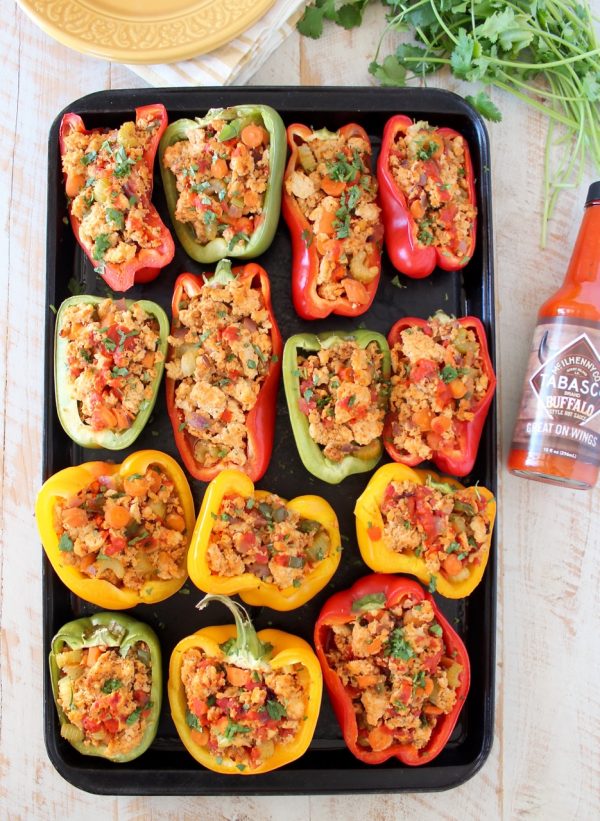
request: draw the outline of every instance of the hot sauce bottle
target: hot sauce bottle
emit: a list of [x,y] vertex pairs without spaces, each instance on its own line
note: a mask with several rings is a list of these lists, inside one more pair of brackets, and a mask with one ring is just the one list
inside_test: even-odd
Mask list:
[[541,306],[533,339],[520,408],[517,418],[508,463],[509,470],[516,475],[579,489],[588,489],[594,486],[600,469],[600,180],[590,186],[585,204],[584,215],[564,282],[560,289]]

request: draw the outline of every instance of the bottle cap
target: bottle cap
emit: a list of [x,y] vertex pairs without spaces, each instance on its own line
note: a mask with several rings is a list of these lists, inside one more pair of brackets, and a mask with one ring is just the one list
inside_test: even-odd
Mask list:
[[587,205],[592,202],[600,201],[600,181],[596,181],[590,185],[586,198],[585,205]]

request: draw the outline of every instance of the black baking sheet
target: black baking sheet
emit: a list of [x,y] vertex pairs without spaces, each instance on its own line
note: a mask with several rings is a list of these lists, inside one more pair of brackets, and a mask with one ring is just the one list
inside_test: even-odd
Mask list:
[[[189,580],[180,592],[161,604],[140,606],[129,612],[156,629],[163,648],[164,701],[157,738],[148,751],[131,763],[117,764],[82,755],[61,738],[47,670],[45,674],[45,739],[49,757],[60,774],[75,786],[93,792],[111,794],[236,794],[331,793],[440,790],[455,786],[470,778],[484,763],[493,740],[496,584],[496,536],[482,583],[467,600],[451,601],[435,595],[439,605],[466,643],[472,666],[471,690],[452,737],[443,752],[429,765],[410,768],[393,759],[376,767],[361,763],[347,749],[325,692],[313,743],[301,759],[267,774],[248,777],[219,775],[198,765],[181,744],[170,716],[166,690],[168,660],[176,642],[207,624],[230,622],[227,612],[215,604],[200,614],[194,606],[202,595]],[[223,89],[144,89],[98,92],[75,101],[64,110],[80,113],[87,128],[116,126],[134,118],[134,108],[159,101],[166,106],[170,120],[204,115],[209,108],[247,103],[269,104],[279,111],[286,125],[295,122],[335,129],[353,120],[365,127],[371,138],[376,159],[385,121],[398,112],[457,130],[467,138],[473,158],[479,212],[476,253],[461,272],[436,272],[421,281],[399,276],[400,288],[391,283],[396,273],[385,256],[378,294],[370,310],[356,320],[334,317],[312,322],[299,320],[292,307],[290,278],[291,250],[286,224],[281,220],[272,247],[257,260],[270,274],[274,309],[284,339],[297,332],[364,327],[386,334],[398,318],[409,315],[427,317],[439,308],[457,315],[473,314],[484,320],[493,361],[495,356],[490,158],[487,132],[480,117],[459,97],[446,91],[424,89],[231,87]],[[353,505],[372,474],[355,474],[336,487],[319,481],[304,469],[296,452],[282,386],[279,392],[275,446],[269,470],[257,485],[288,498],[305,493],[321,494],[333,505],[339,519],[344,549],[341,564],[331,583],[305,606],[285,614],[265,608],[250,608],[257,629],[273,626],[312,640],[313,625],[324,601],[335,591],[345,589],[370,570],[362,563],[355,536]],[[68,284],[73,277],[86,293],[104,295],[108,290],[78,246],[68,223],[58,144],[60,113],[53,123],[49,138],[47,249],[47,304],[57,306],[70,295]],[[153,415],[133,447],[119,452],[86,450],[73,443],[63,432],[55,411],[53,372],[54,313],[48,310],[45,340],[44,478],[67,466],[100,458],[120,462],[128,453],[144,448],[161,449],[178,458],[161,388]],[[51,637],[66,621],[99,610],[69,593],[44,557],[43,578],[45,655],[49,652]],[[147,298],[159,303],[169,312],[174,279],[181,273],[214,270],[190,260],[176,240],[176,257],[155,281],[129,290],[126,298]],[[497,493],[497,421],[494,401],[487,421],[475,466],[466,484],[477,481]],[[166,224],[170,225],[157,166],[154,200]],[[206,486],[191,479],[197,511]]]

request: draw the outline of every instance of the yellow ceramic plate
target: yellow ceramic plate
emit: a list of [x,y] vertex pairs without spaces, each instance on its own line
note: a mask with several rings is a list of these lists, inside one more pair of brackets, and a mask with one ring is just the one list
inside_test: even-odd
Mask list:
[[271,7],[275,0],[17,0],[25,12],[48,34],[73,49],[118,62],[148,64],[172,62],[193,57],[210,51],[233,39],[249,27]]

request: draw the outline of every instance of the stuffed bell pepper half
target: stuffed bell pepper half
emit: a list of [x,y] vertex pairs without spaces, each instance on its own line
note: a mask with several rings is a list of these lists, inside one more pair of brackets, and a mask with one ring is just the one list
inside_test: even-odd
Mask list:
[[88,295],[78,295],[65,300],[60,307],[56,319],[54,372],[57,413],[62,426],[70,438],[82,447],[93,448],[122,449],[131,445],[142,431],[153,410],[164,368],[168,342],[169,322],[165,312],[158,304],[145,300],[116,300]]
[[162,696],[161,652],[157,636],[149,626],[121,613],[101,612],[65,624],[52,639],[49,661],[51,683],[61,728],[60,735],[82,754],[101,757],[117,763],[128,762],[138,757],[150,746],[157,732]]
[[200,764],[217,773],[235,775],[252,775],[269,772],[297,759],[306,751],[313,737],[319,712],[322,692],[322,676],[318,661],[310,645],[301,638],[278,630],[268,629],[256,632],[244,608],[227,597],[208,595],[198,604],[199,610],[212,600],[224,603],[234,616],[235,624],[206,627],[180,641],[173,650],[169,668],[168,693],[172,717],[181,739],[188,751]]
[[337,516],[325,499],[312,495],[301,496],[288,501],[273,493],[255,489],[249,477],[238,471],[226,470],[211,482],[205,493],[193,536],[188,559],[188,572],[195,585],[204,592],[231,595],[238,593],[246,603],[282,611],[291,610],[307,602],[329,582],[338,567],[341,556],[341,540]]
[[292,293],[295,310],[304,319],[318,319],[327,317],[332,313],[344,316],[357,316],[365,312],[373,302],[380,277],[383,230],[377,196],[377,182],[371,171],[371,145],[367,134],[361,126],[351,123],[333,132],[326,129],[314,130],[302,124],[291,124],[286,131],[291,154],[285,174],[282,211],[290,231],[292,246]]
[[283,363],[283,378],[292,428],[300,457],[307,470],[324,481],[337,484],[350,474],[369,471],[377,464],[383,452],[382,439],[384,420],[389,401],[390,355],[386,340],[382,335],[365,329],[348,333],[340,331],[318,334],[298,334],[288,339],[285,345]]
[[444,474],[462,477],[470,473],[474,465],[485,421],[494,395],[496,380],[488,348],[485,330],[480,320],[473,317],[453,318],[439,311],[428,320],[408,316],[396,322],[388,336],[392,365],[390,408],[384,428],[384,446],[393,460],[412,467],[431,459]]
[[254,481],[260,479],[268,467],[273,447],[277,392],[281,370],[282,341],[271,305],[269,278],[263,268],[252,262],[231,270],[230,260],[220,260],[212,277],[183,274],[176,280],[172,304],[173,317],[166,373],[167,408],[172,424],[176,443],[187,470],[196,478],[208,482],[226,467],[245,471]]
[[396,115],[386,123],[378,163],[378,178],[385,231],[386,249],[393,264],[398,271],[412,278],[422,278],[431,274],[436,266],[449,271],[462,269],[473,256],[476,241],[477,213],[473,168],[467,142],[459,133],[449,128],[434,128],[424,121],[413,122],[408,116]]
[[151,604],[164,600],[179,590],[187,578],[187,552],[195,520],[193,499],[187,479],[176,461],[166,454],[155,450],[142,450],[129,455],[121,464],[90,462],[61,470],[45,482],[37,497],[35,513],[39,532],[47,556],[58,576],[70,591],[81,598],[98,606],[113,609],[127,609],[141,603]]
[[360,579],[349,589],[335,594],[324,604],[315,627],[315,645],[329,696],[348,748],[361,762],[376,765],[395,757],[405,765],[414,766],[428,763],[441,753],[455,726],[467,695],[470,682],[470,664],[464,644],[438,609],[433,599],[417,582],[395,575],[374,574]]
[[415,576],[431,590],[449,598],[460,598],[470,595],[482,578],[488,561],[496,510],[494,495],[487,489],[478,485],[466,487],[450,477],[441,477],[430,471],[414,470],[404,465],[392,463],[378,469],[357,501],[355,511],[358,543],[364,561],[374,571],[384,573],[407,573]]
[[203,263],[211,263],[227,257],[247,259],[256,257],[265,251],[273,240],[280,216],[281,190],[286,150],[284,125],[278,113],[266,105],[242,105],[223,109],[212,109],[202,118],[177,120],[168,127],[161,141],[159,152],[160,165],[169,212],[179,240],[190,258]]
[[123,292],[135,285],[153,280],[173,258],[175,249],[171,233],[163,223],[151,200],[153,184],[153,165],[160,139],[167,126],[167,114],[163,105],[155,104],[136,108],[134,121],[125,122],[119,128],[100,128],[87,130],[81,117],[73,112],[63,115],[59,132],[60,151],[67,195],[69,215],[75,237],[97,272],[113,290]]

